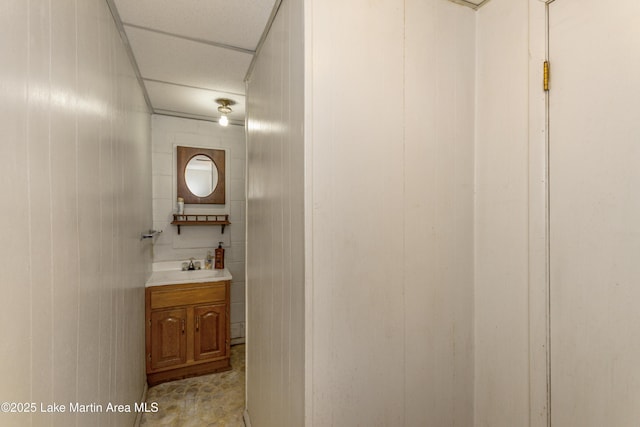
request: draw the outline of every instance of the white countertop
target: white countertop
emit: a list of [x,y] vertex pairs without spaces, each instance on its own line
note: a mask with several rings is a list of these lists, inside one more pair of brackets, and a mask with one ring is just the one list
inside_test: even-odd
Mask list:
[[[225,268],[221,270],[207,270],[203,269],[199,270],[183,271],[181,269],[182,261],[169,261],[167,262],[161,262],[153,263],[153,272],[146,284],[145,287],[187,283],[197,283],[223,281],[232,279],[230,272]],[[197,260],[203,265],[203,260]]]

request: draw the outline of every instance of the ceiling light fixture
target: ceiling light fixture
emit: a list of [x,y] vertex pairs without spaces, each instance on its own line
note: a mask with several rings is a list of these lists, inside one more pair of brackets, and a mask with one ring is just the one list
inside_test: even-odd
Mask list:
[[228,126],[229,122],[227,115],[233,112],[229,105],[234,105],[235,101],[229,99],[223,98],[219,98],[214,101],[219,104],[218,111],[222,114],[218,121],[221,126]]

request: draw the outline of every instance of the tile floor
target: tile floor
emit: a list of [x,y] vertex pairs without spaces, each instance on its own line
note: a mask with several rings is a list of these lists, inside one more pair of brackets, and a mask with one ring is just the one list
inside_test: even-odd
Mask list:
[[140,426],[147,427],[160,426],[183,427],[245,427],[242,416],[245,404],[245,345],[236,345],[231,348],[231,358],[232,370],[225,372],[169,382],[149,388],[147,395],[147,403],[157,402],[159,411],[155,413],[144,413]]

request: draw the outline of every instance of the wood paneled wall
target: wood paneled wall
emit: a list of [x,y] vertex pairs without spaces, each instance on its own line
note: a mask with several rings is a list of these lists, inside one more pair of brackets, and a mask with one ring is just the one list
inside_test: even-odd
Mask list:
[[312,314],[311,354],[307,355],[311,377],[312,425],[469,426],[473,420],[473,264],[474,40],[474,11],[445,1],[433,1],[384,2],[311,1],[309,49],[311,68],[306,75],[310,80],[310,140],[312,155],[312,229]]
[[[473,197],[475,16],[473,10],[442,1],[309,1],[305,2],[305,118],[302,124],[298,63],[300,31],[283,32],[281,28],[294,25],[293,3],[285,0],[249,84],[248,209],[248,406],[254,426],[303,425],[289,414],[302,412],[301,362],[305,364],[305,426],[399,425],[469,426],[473,418]],[[293,244],[304,228],[300,222],[304,176],[306,300],[301,300],[303,255],[301,243]],[[304,123],[304,158],[297,136]]]
[[301,427],[304,423],[304,230],[303,69],[303,30],[302,0],[284,0],[260,53],[247,87],[247,132],[248,136],[247,157],[247,327],[247,407],[253,425],[264,427]]
[[73,413],[68,410],[69,403],[98,404],[116,403],[132,405],[141,398],[144,385],[144,284],[150,268],[151,252],[149,240],[140,241],[140,232],[151,226],[151,178],[150,117],[140,88],[106,2],[102,0],[55,1],[0,1],[0,127],[3,136],[0,145],[0,181],[3,187],[0,203],[0,274],[1,302],[0,393],[5,401],[66,404],[66,413],[2,414],[2,425],[132,425],[136,413]]
[[[476,337],[475,352],[476,426],[501,426],[528,425],[529,421],[529,116],[529,0],[496,0],[488,3],[477,12],[477,100],[475,206],[475,329]],[[540,138],[533,143],[544,150],[543,129],[539,129]],[[540,105],[544,110],[544,93],[539,90]]]

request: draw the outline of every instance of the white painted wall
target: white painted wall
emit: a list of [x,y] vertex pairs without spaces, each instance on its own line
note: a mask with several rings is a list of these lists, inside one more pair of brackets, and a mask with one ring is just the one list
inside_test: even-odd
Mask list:
[[[447,2],[414,0],[405,3],[404,88],[404,140],[402,164],[393,166],[402,172],[403,206],[389,206],[391,212],[404,216],[401,246],[387,249],[403,254],[404,330],[404,366],[405,426],[470,426],[473,422],[473,192],[474,73],[475,29],[473,11]],[[398,233],[391,221],[389,225],[391,231]],[[379,268],[376,260],[371,260],[373,266]],[[402,290],[396,286],[394,292]]]
[[[475,215],[474,219],[475,241],[475,426],[498,427],[527,426],[529,422],[529,156],[529,0],[493,0],[477,11],[477,77],[475,171]],[[535,141],[543,146],[545,140],[541,138]]]
[[[491,0],[478,13],[444,2],[312,2],[306,2],[306,243],[307,247],[306,344],[306,425],[407,425],[546,426],[546,246],[545,237],[546,181],[544,105],[540,74],[544,51],[544,4],[536,0]],[[633,284],[638,272],[635,260],[635,153],[637,87],[631,77],[639,66],[634,56],[636,4],[564,1],[551,5],[566,12],[557,18],[558,37],[552,48],[552,96],[557,98],[557,119],[552,108],[552,302],[553,425],[630,425],[637,420],[634,325],[638,323]],[[280,92],[282,58],[271,51],[262,61],[269,64],[271,96]],[[580,72],[609,91],[599,92],[577,77]],[[593,47],[609,54],[593,68]],[[272,325],[278,318],[267,310],[262,323]],[[269,186],[256,180],[256,195]],[[264,385],[279,377],[264,375]],[[263,357],[262,367],[276,362]],[[553,47],[569,57],[564,62]],[[277,160],[265,153],[255,158]]]
[[[0,207],[2,242],[0,249],[0,286],[3,297],[0,303],[1,338],[0,393],[3,401],[16,402],[106,404],[110,402],[132,405],[141,398],[145,381],[144,354],[144,284],[150,269],[151,243],[140,240],[140,232],[151,227],[151,165],[150,122],[145,101],[105,0],[51,2],[50,1],[0,1],[0,127],[4,139],[0,145],[0,179],[3,185]],[[38,411],[32,414],[2,414],[2,425],[132,425],[136,413],[45,414]]]
[[[246,146],[244,126],[232,126],[222,127],[218,123],[159,115],[152,115],[153,177],[153,215],[154,229],[164,231],[153,243],[153,261],[187,260],[191,257],[203,260],[208,250],[213,251],[220,241],[225,249],[225,266],[232,273],[231,294],[231,331],[233,342],[240,342],[245,335],[245,196],[245,178]],[[222,205],[205,205],[185,204],[185,212],[189,214],[198,213],[217,213],[230,214],[229,219],[232,224],[226,227],[223,234],[220,226],[201,226],[182,227],[178,236],[177,227],[170,224],[177,209],[177,179],[176,146],[185,146],[222,149],[226,151],[226,203]]]
[[545,58],[545,5],[537,0],[492,0],[477,12],[476,94],[475,221],[475,297],[475,385],[475,425],[492,427],[522,425],[533,427],[547,426],[547,295],[546,196],[545,95],[542,86],[542,65]]
[[310,224],[310,288],[307,318],[312,323],[307,338],[312,341],[308,348],[308,426],[393,426],[408,425],[467,426],[473,423],[473,183],[474,11],[443,1],[345,1],[307,1],[308,104],[307,141],[311,168],[308,180],[311,212],[305,213]]
[[[639,296],[633,286],[640,273],[634,254],[638,251],[637,226],[638,204],[633,190],[640,184],[636,164],[640,86],[636,82],[640,65],[633,53],[639,43],[635,20],[640,11],[636,2],[563,1],[551,3],[550,181],[551,355],[551,419],[553,426],[631,426],[637,424],[638,370],[637,324],[639,320],[635,303]],[[492,0],[478,12],[478,48],[476,164],[475,426],[547,425],[544,397],[546,391],[544,335],[545,331],[544,234],[544,136],[541,125],[541,27],[540,3]]]
[[640,168],[640,122],[637,115],[640,110],[640,71],[638,18],[640,5],[633,0],[621,0],[613,3],[590,0],[579,1],[563,0],[550,5],[550,56],[552,68],[550,144],[551,307],[552,426],[605,426],[634,427],[640,418],[640,311],[637,306],[640,299],[640,228],[638,220],[640,216]]
[[248,178],[247,209],[247,322],[248,326],[247,381],[247,411],[253,425],[263,427],[299,427],[304,425],[304,350],[305,340],[304,303],[304,211],[303,84],[303,17],[302,0],[284,0],[261,50],[247,85]]

